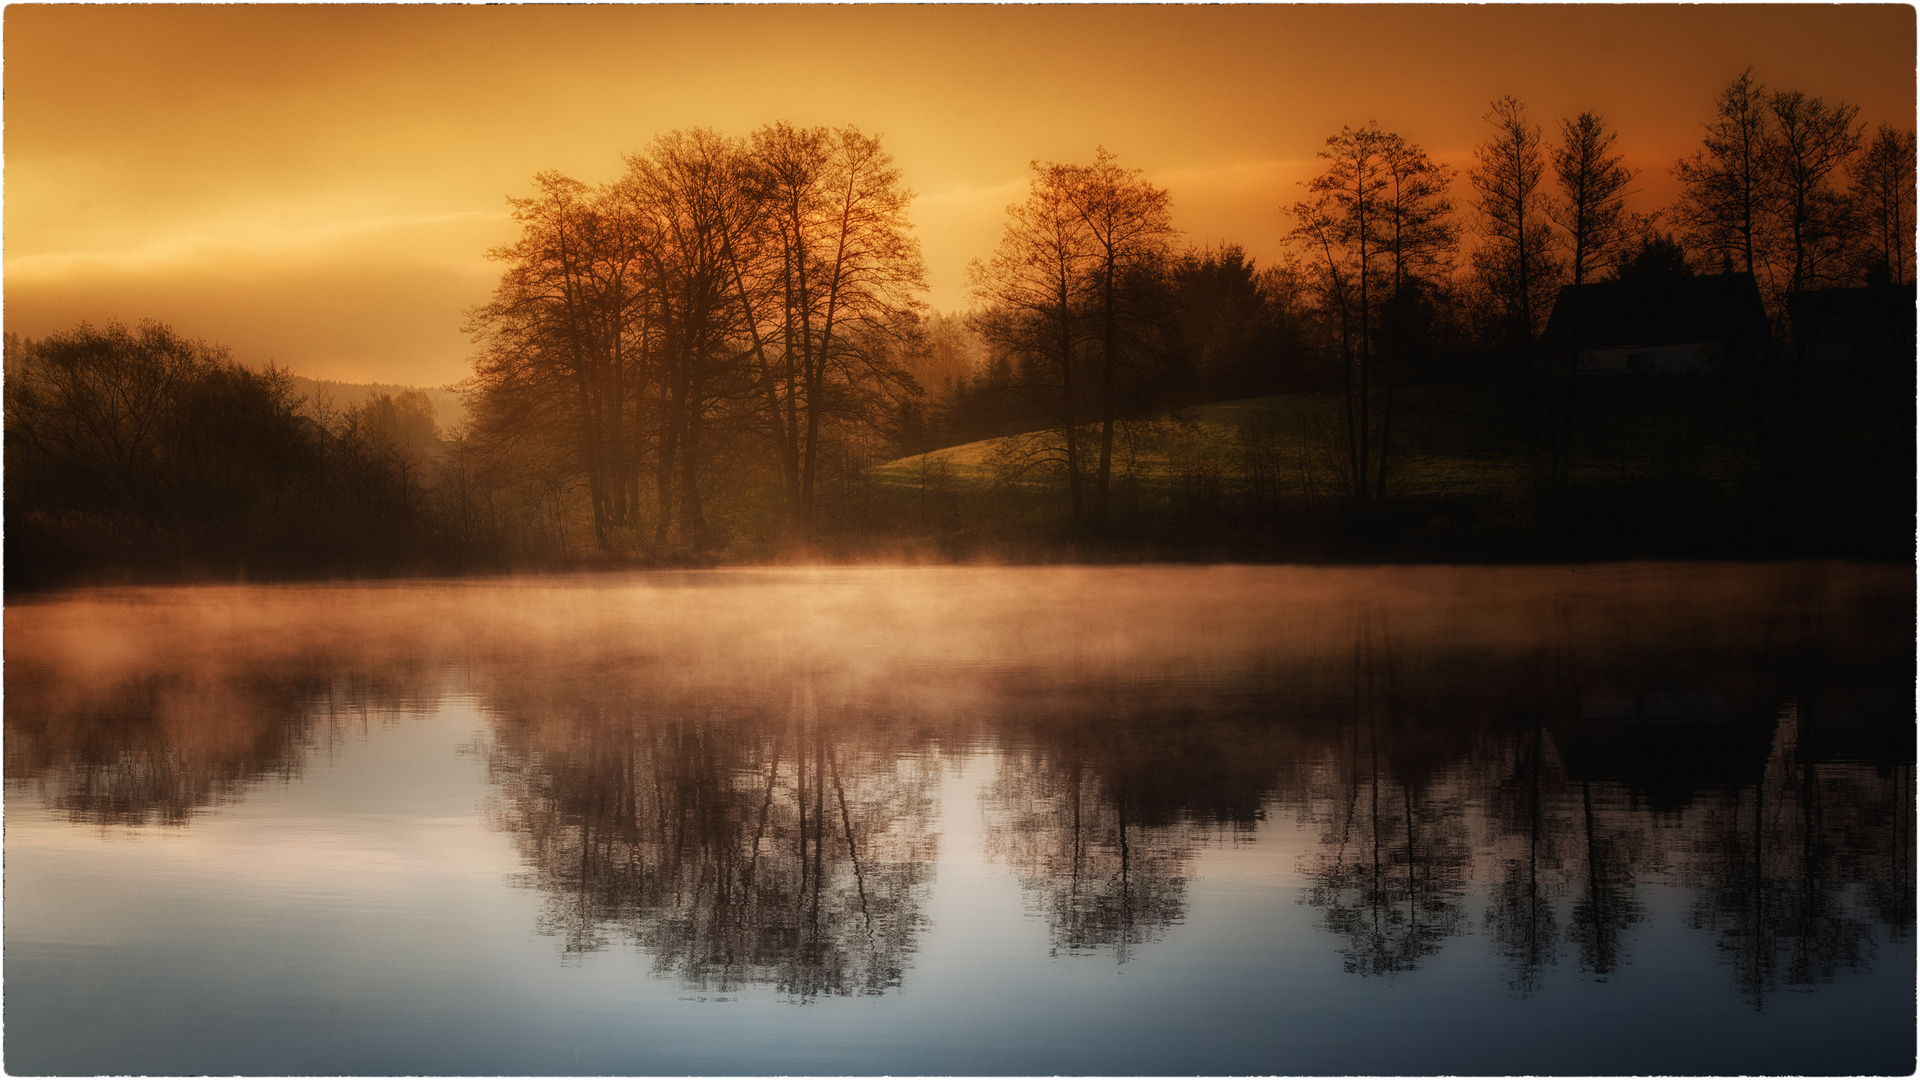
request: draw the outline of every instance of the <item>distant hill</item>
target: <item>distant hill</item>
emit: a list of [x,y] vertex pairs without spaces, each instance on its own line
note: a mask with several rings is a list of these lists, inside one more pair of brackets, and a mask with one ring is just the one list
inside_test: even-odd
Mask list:
[[437,426],[444,431],[452,428],[466,418],[464,408],[458,395],[444,388],[373,383],[359,384],[294,376],[297,392],[310,397],[328,396],[335,406],[343,408],[359,404],[380,394],[392,396],[411,390],[417,390],[425,394],[433,404]]

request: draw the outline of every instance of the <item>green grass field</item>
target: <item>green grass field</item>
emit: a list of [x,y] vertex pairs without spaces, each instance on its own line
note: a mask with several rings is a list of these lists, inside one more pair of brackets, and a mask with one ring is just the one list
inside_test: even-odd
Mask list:
[[[1311,395],[1295,394],[1219,402],[1123,423],[1115,438],[1114,475],[1150,490],[1178,487],[1181,476],[1214,471],[1230,476],[1245,471],[1249,454],[1262,456],[1282,474],[1280,486],[1302,496],[1336,484],[1342,418],[1336,405]],[[1413,499],[1458,494],[1509,496],[1527,484],[1528,468],[1518,430],[1503,437],[1497,403],[1490,394],[1434,388],[1406,388],[1398,392],[1390,494]],[[959,484],[1013,483],[1064,488],[1064,469],[1036,469],[1013,476],[1024,446],[1043,439],[1058,444],[1057,433],[1039,433],[979,441],[890,461],[872,471],[875,483],[917,491],[935,474]],[[1098,452],[1098,428],[1082,429],[1089,461]]]
[[[1778,539],[1792,528],[1763,462],[1764,421],[1735,386],[1704,379],[1594,379],[1582,381],[1567,481],[1549,485],[1536,465],[1525,398],[1517,386],[1405,386],[1396,391],[1386,499],[1360,516],[1344,486],[1345,414],[1337,398],[1303,393],[1221,402],[1124,422],[1116,428],[1108,525],[1092,532],[1072,521],[1060,432],[1040,432],[979,441],[885,462],[869,470],[862,509],[848,519],[853,528],[929,539],[949,554],[974,549],[1031,552],[1067,545],[1070,555],[1123,548],[1129,557],[1322,557],[1495,558],[1732,554],[1790,549],[1805,542]],[[1091,426],[1080,431],[1083,489],[1090,492],[1100,433]]]

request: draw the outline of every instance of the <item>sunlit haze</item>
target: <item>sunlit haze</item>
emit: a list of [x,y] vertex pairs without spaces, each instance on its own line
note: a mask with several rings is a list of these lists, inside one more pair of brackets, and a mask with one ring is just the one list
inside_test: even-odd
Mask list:
[[313,377],[438,385],[464,377],[470,350],[462,312],[486,298],[498,273],[485,252],[514,235],[505,197],[527,193],[536,171],[559,170],[596,184],[619,174],[622,155],[675,128],[705,126],[738,136],[777,119],[879,132],[910,187],[935,310],[965,309],[967,262],[991,254],[1005,206],[1020,196],[1030,161],[1086,161],[1100,144],[1172,192],[1175,222],[1193,243],[1239,242],[1264,264],[1282,251],[1282,215],[1327,134],[1372,119],[1463,169],[1492,98],[1515,93],[1542,123],[1591,108],[1618,127],[1644,210],[1671,200],[1670,163],[1695,145],[1718,90],[1749,64],[1760,82],[1859,105],[1866,124],[1913,124],[1915,15],[1911,6],[1343,7],[300,7],[14,6],[5,13],[6,327],[33,337],[86,321],[164,319],[185,335],[226,343],[246,362],[274,361]]

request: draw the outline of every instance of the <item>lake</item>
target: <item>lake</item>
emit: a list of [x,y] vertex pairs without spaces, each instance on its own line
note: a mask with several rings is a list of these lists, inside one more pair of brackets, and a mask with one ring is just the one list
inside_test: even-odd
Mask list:
[[5,1064],[10,1073],[309,1074],[1905,1074],[1915,1070],[1914,573],[1907,567],[1688,564],[1558,568],[1243,567],[764,569],[327,586],[99,590],[14,601],[6,609]]

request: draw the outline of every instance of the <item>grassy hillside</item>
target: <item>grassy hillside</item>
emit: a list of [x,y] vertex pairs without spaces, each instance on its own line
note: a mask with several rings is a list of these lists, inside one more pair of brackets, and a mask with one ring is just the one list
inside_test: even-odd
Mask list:
[[[871,469],[864,485],[837,493],[848,546],[883,538],[908,552],[943,558],[1332,558],[1493,559],[1834,554],[1888,557],[1909,549],[1913,434],[1893,416],[1880,432],[1861,418],[1879,404],[1843,398],[1826,410],[1840,419],[1830,431],[1811,424],[1799,437],[1803,468],[1782,478],[1766,409],[1727,383],[1700,379],[1594,379],[1584,386],[1569,480],[1557,487],[1537,479],[1524,398],[1507,386],[1424,386],[1399,389],[1386,502],[1363,518],[1354,514],[1340,484],[1344,415],[1336,400],[1307,393],[1222,402],[1125,423],[1116,435],[1110,520],[1104,531],[1073,522],[1058,432],[986,440],[891,461]],[[1089,488],[1099,431],[1082,432]],[[1816,410],[1794,406],[1803,426]]]

